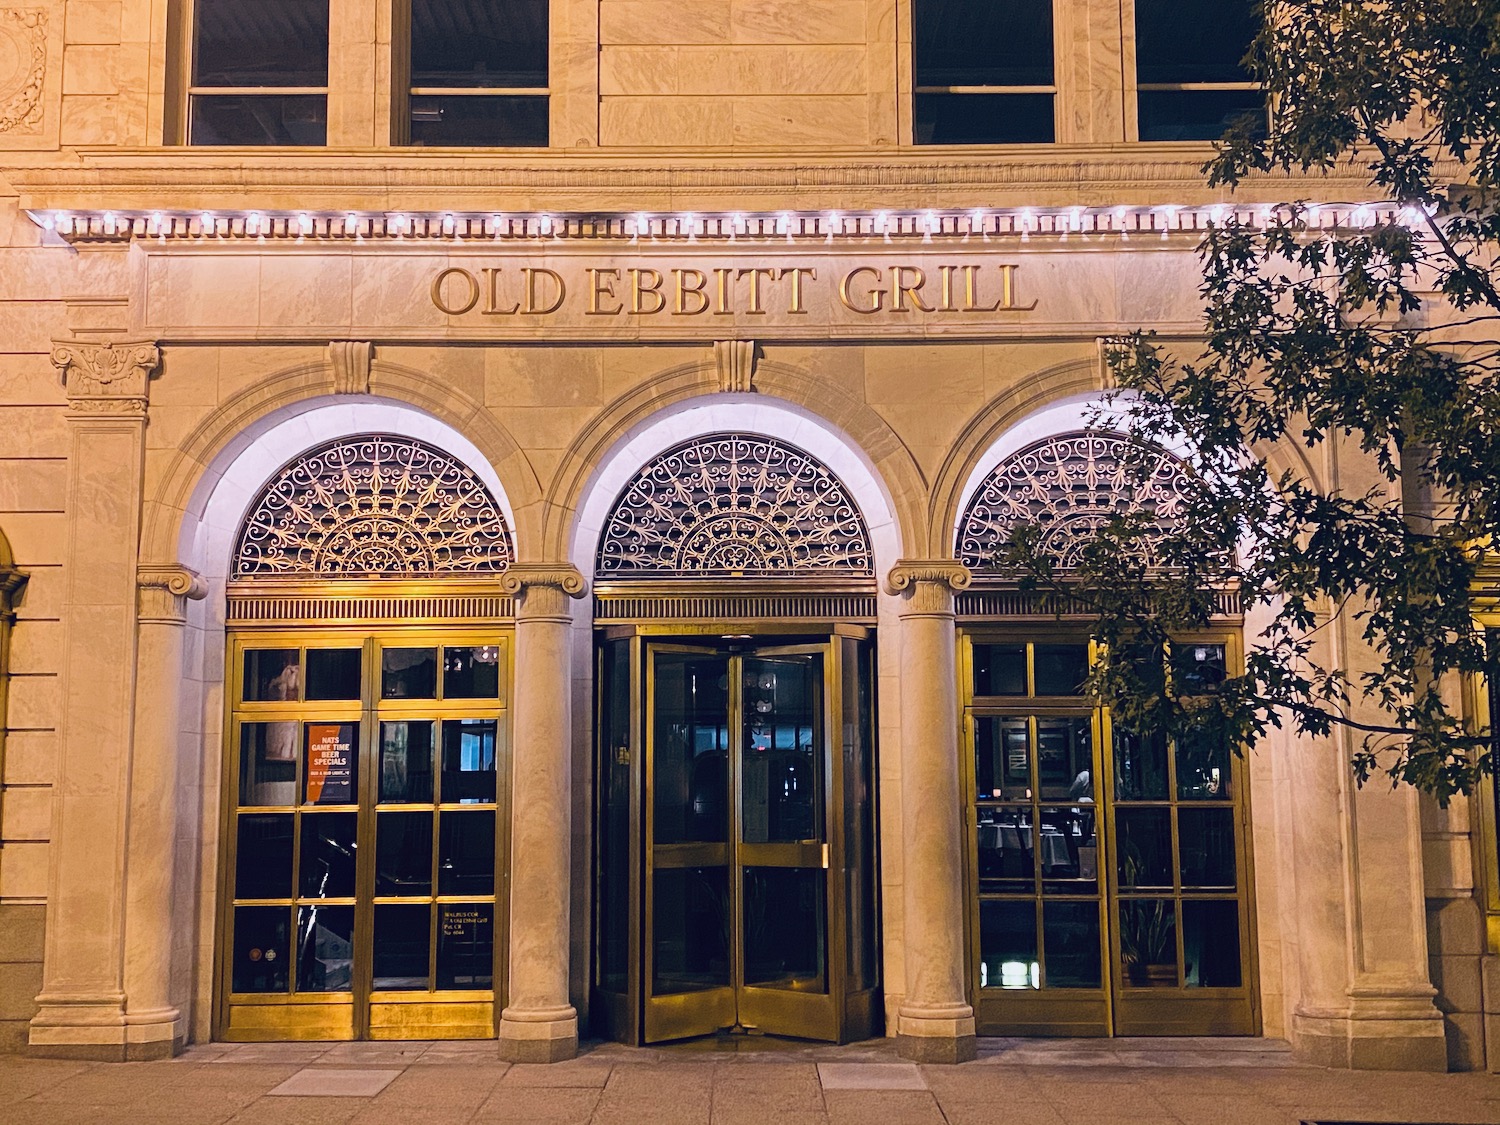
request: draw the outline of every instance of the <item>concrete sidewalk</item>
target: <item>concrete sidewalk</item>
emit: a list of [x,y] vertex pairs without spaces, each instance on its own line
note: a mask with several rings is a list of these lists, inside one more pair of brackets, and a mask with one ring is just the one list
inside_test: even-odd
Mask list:
[[1283,1044],[1264,1040],[982,1040],[979,1061],[955,1067],[920,1067],[900,1061],[888,1040],[839,1048],[739,1037],[649,1049],[592,1044],[576,1061],[548,1066],[506,1065],[492,1043],[213,1045],[193,1048],[175,1061],[133,1064],[81,1064],[0,1056],[0,1125],[459,1125],[465,1123],[584,1125],[1168,1125],[1295,1125],[1299,1122],[1500,1123],[1500,1078],[1473,1074],[1445,1075],[1329,1071],[1295,1065]]

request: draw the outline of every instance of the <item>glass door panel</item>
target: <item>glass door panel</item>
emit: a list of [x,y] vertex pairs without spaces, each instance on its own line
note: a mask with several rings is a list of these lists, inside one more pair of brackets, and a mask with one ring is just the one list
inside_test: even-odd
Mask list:
[[731,699],[730,657],[713,651],[651,646],[648,684],[647,849],[646,912],[648,927],[644,1034],[649,1042],[712,1033],[735,1022],[734,882],[731,873],[730,825],[732,796],[730,779]]

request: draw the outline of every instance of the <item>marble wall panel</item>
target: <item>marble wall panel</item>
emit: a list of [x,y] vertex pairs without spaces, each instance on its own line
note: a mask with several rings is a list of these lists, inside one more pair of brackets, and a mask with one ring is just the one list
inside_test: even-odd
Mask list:
[[64,52],[63,95],[113,95],[120,92],[120,83],[116,71],[119,54],[118,46],[112,45],[69,45]]
[[728,42],[730,37],[730,5],[725,3],[704,4],[691,0],[600,0],[600,44],[719,44]]
[[15,674],[10,677],[7,720],[10,729],[52,730],[60,718],[61,690],[58,674]]
[[864,0],[730,0],[730,34],[733,41],[739,43],[834,43],[863,44],[865,40],[867,6]]
[[20,786],[6,785],[0,799],[0,839],[7,842],[22,841],[46,841],[50,838],[51,820],[51,786]]
[[0,902],[9,899],[23,899],[40,900],[46,896],[49,852],[51,845],[47,843],[18,841],[0,850]]
[[[4,784],[50,785],[55,775],[57,737],[55,731],[10,730],[6,736],[4,770]],[[4,942],[0,941],[0,950]]]
[[755,146],[820,146],[835,147],[842,144],[859,145],[868,142],[869,119],[864,97],[844,97],[804,96],[800,97],[764,97],[736,99],[733,105],[733,140],[736,145]]
[[62,513],[16,512],[3,516],[5,533],[10,541],[17,564],[25,568],[36,563],[58,564],[62,562],[70,531],[66,517]]
[[93,145],[108,146],[122,143],[123,137],[120,118],[121,110],[120,97],[113,95],[73,95],[63,99],[61,113],[61,143],[68,145]]
[[17,623],[12,632],[10,660],[11,673],[50,673],[59,671],[61,661],[62,629],[60,621],[28,619]]
[[[61,412],[65,402],[62,384],[56,369],[51,364],[46,353],[38,354],[0,354],[0,411],[24,405],[38,405],[55,408],[58,427],[62,424]],[[28,413],[28,424],[46,425],[46,409]],[[11,419],[19,419],[22,412],[11,410]]]
[[121,42],[121,23],[122,5],[120,0],[67,0],[65,37],[67,44],[111,44]]
[[50,353],[52,339],[68,335],[67,309],[60,301],[32,300],[0,300],[0,324],[4,324],[4,332],[0,334],[0,351],[8,353]]
[[60,459],[42,460],[0,460],[0,527],[4,522],[3,512],[55,512],[63,510],[63,499],[66,483],[66,462]]
[[728,147],[733,141],[733,123],[725,105],[715,105],[700,99],[675,97],[605,97],[600,100],[600,144],[608,146],[690,147]]

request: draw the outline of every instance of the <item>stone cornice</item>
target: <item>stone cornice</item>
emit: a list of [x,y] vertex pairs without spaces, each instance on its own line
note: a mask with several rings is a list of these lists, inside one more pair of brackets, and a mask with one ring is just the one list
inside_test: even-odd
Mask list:
[[422,210],[436,207],[480,211],[690,210],[1014,206],[1203,203],[1234,199],[1254,203],[1316,196],[1328,200],[1361,200],[1372,195],[1366,168],[1351,162],[1326,175],[1260,176],[1245,180],[1236,194],[1206,187],[1201,169],[1213,150],[1195,143],[1122,145],[815,151],[802,155],[773,152],[737,152],[443,153],[421,150],[148,149],[88,148],[74,150],[64,160],[11,166],[2,172],[28,209],[149,209],[160,206],[231,209],[275,205],[320,210]]

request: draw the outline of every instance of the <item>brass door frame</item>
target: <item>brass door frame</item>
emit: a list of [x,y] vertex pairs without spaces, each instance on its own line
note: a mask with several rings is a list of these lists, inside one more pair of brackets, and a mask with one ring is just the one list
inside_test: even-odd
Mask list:
[[[1035,627],[964,625],[959,630],[958,651],[960,727],[964,736],[962,775],[965,810],[965,947],[968,951],[968,987],[981,1034],[1061,1035],[1072,1036],[1225,1034],[1260,1035],[1261,1027],[1249,771],[1243,753],[1230,754],[1236,834],[1235,851],[1242,983],[1238,989],[1196,988],[1125,988],[1121,966],[1118,871],[1115,859],[1116,809],[1112,727],[1108,709],[1091,707],[1081,699],[1034,697],[975,697],[973,650],[975,644],[1088,643],[1092,662],[1096,647],[1079,627],[1039,621]],[[1002,715],[1031,718],[1092,715],[1094,788],[1096,794],[1101,941],[1101,985],[1100,989],[981,990],[978,967],[981,961],[975,739],[977,718]],[[1242,637],[1236,629],[1202,631],[1177,638],[1176,644],[1224,644],[1230,672],[1243,667]],[[1144,892],[1126,897],[1182,899],[1175,816],[1172,829],[1174,892],[1169,896]],[[1177,910],[1176,951],[1179,965],[1183,955],[1183,927]],[[1169,794],[1175,793],[1175,755],[1169,754]],[[1040,902],[1044,894],[1039,884],[1032,897]],[[1045,949],[1039,942],[1038,961],[1045,961]],[[1170,796],[1164,807],[1179,803]]]
[[[226,641],[224,736],[221,761],[220,862],[216,883],[212,1035],[215,1040],[244,1041],[495,1037],[507,995],[509,950],[512,626],[365,624],[336,627],[229,629]],[[295,990],[295,959],[288,964],[289,986],[286,993],[234,993],[232,989],[234,900],[229,896],[238,847],[240,729],[246,722],[295,721],[298,725],[296,787],[302,783],[304,723],[311,721],[359,723],[357,802],[352,806],[323,806],[319,812],[348,811],[357,815],[356,896],[325,904],[354,906],[353,980],[349,992],[300,993]],[[430,895],[398,899],[374,895],[375,841],[380,723],[431,718],[440,734],[443,719],[496,719],[496,747],[492,989],[448,990],[374,992],[371,978],[374,907],[379,903],[431,904],[429,970],[436,959],[439,904],[489,899],[482,895],[442,895],[435,884]],[[383,648],[495,645],[499,650],[499,696],[494,699],[381,700],[379,655]],[[299,681],[304,685],[307,649],[359,648],[363,655],[359,700],[242,702],[246,650],[299,648]],[[301,831],[294,831],[289,917],[299,902]],[[296,826],[305,807],[298,790],[291,806],[253,806],[258,812],[292,814]],[[387,1009],[390,1022],[372,1026],[372,1004]],[[434,743],[435,770],[440,769],[441,745]],[[449,807],[435,799],[429,807],[435,812]]]
[[[843,871],[844,827],[842,760],[834,751],[842,715],[843,636],[867,640],[870,631],[856,625],[826,630],[827,641],[785,645],[754,645],[755,636],[784,636],[788,629],[772,624],[749,626],[728,635],[746,644],[726,646],[726,626],[721,623],[696,633],[722,642],[714,646],[670,642],[666,637],[683,638],[684,630],[667,624],[656,628],[618,627],[599,631],[604,641],[630,640],[632,666],[645,681],[632,698],[641,702],[640,715],[632,718],[632,732],[647,749],[632,779],[632,828],[641,844],[631,857],[636,914],[631,929],[630,993],[639,997],[639,1028],[646,1043],[713,1032],[729,1026],[755,1026],[772,1033],[841,1041],[849,990],[843,964],[847,930],[837,872]],[[655,753],[655,656],[660,652],[723,658],[728,679],[727,710],[730,749],[726,783],[731,786],[730,836],[722,851],[732,907],[729,985],[656,997],[649,992],[654,973],[654,943],[651,936],[655,888],[654,775]],[[804,843],[747,844],[743,840],[743,660],[808,655],[820,656],[818,720],[820,744],[822,840],[812,846]],[[743,871],[755,865],[823,870],[823,955],[827,981],[826,992],[806,993],[744,984]],[[705,844],[686,848],[718,849],[721,845]]]

